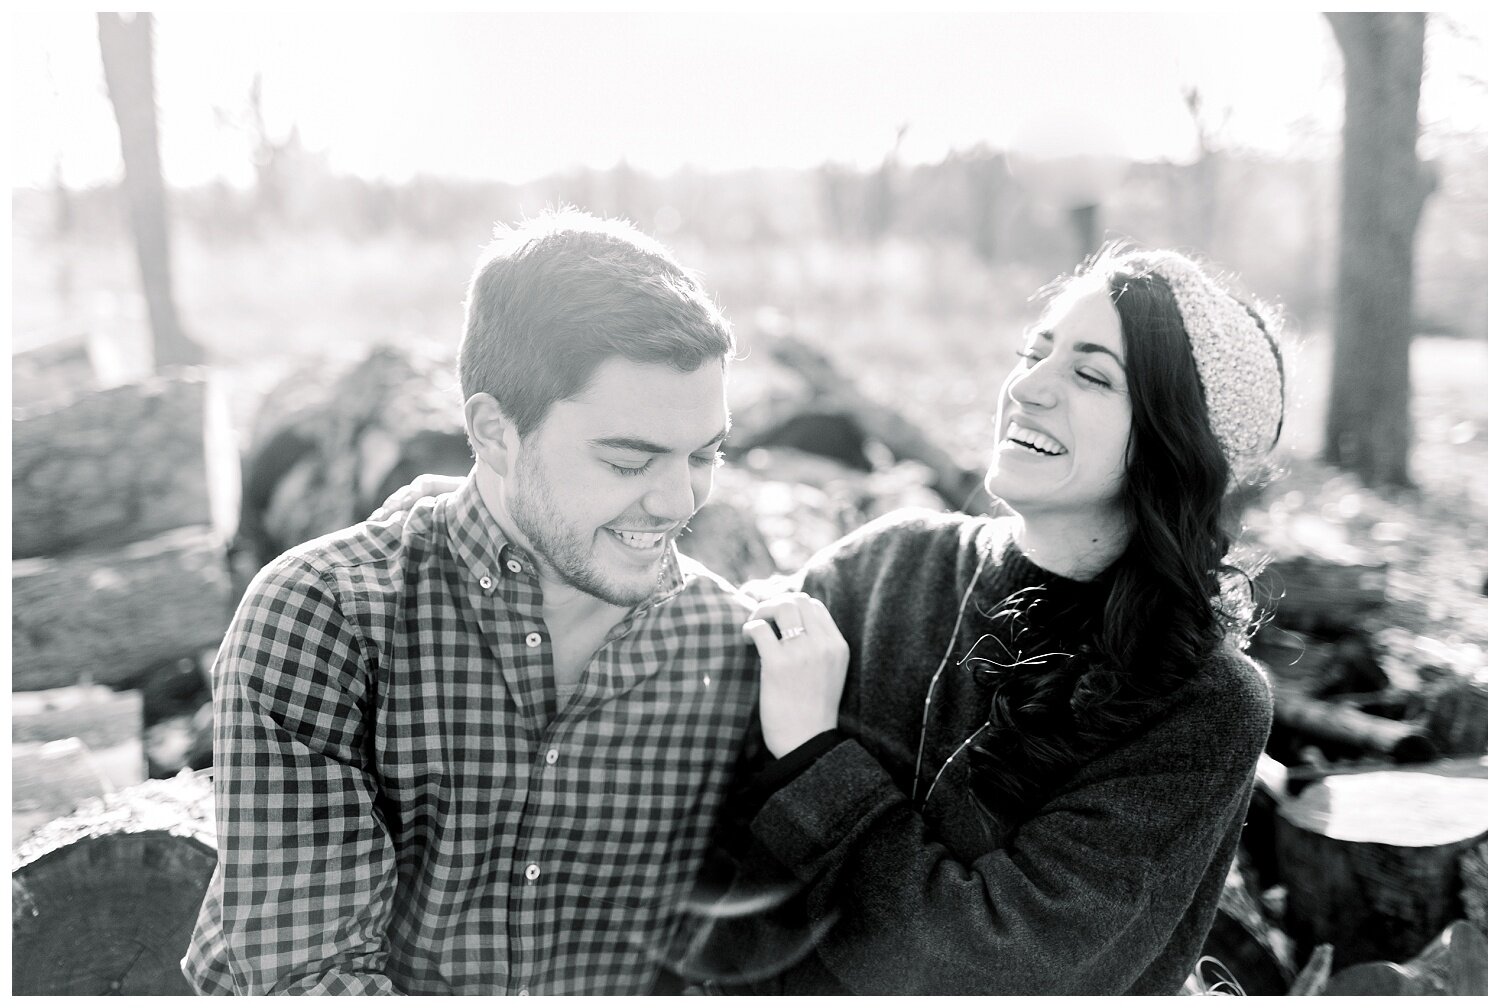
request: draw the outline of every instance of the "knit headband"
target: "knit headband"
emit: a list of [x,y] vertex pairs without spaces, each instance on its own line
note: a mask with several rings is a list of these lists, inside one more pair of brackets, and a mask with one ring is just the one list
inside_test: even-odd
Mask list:
[[1231,465],[1235,485],[1253,475],[1277,441],[1283,418],[1284,401],[1282,368],[1272,335],[1259,325],[1249,309],[1187,257],[1168,250],[1131,252],[1096,264],[1095,270],[1137,275],[1148,272],[1165,280],[1171,289],[1189,339],[1192,355],[1205,394],[1211,429]]

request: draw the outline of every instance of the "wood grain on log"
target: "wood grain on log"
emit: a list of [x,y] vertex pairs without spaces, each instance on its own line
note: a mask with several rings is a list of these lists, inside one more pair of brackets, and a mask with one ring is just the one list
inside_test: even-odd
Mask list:
[[1457,777],[1415,768],[1333,776],[1318,782],[1281,807],[1277,825],[1278,860],[1287,891],[1287,931],[1303,948],[1322,941],[1335,944],[1335,967],[1375,960],[1401,961],[1419,952],[1448,922],[1461,915],[1459,857],[1487,836],[1487,780],[1483,777]]
[[210,386],[206,369],[187,369],[141,383],[95,392],[63,406],[22,415],[12,425],[13,557],[58,555],[80,548],[124,543],[190,525],[214,525],[226,536],[235,524],[239,493],[239,451],[227,421],[226,406],[217,385]]
[[86,682],[110,684],[127,681],[145,669],[218,645],[232,615],[227,567],[221,539],[212,528],[192,526],[120,548],[76,553],[64,557],[17,560],[12,567],[12,688],[24,690],[44,689]]
[[140,995],[191,994],[179,968],[216,859],[212,829],[211,783],[207,775],[183,775],[170,781],[154,781],[93,801],[38,831],[17,849],[13,865],[12,991],[17,994]]

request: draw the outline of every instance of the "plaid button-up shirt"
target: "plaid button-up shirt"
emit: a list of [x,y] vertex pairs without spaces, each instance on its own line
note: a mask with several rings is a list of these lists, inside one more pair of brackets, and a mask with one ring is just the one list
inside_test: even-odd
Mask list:
[[757,663],[739,628],[748,613],[728,584],[670,549],[654,596],[614,629],[571,695],[558,704],[539,584],[531,558],[508,542],[483,504],[472,476],[461,489],[382,522],[356,526],[294,549],[261,571],[240,606],[215,664],[215,798],[219,856],[182,969],[201,993],[645,993],[699,864],[754,712]]

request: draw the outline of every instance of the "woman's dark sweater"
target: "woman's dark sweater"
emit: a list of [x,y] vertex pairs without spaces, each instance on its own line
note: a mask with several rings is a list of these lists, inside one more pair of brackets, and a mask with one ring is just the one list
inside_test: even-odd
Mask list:
[[[801,588],[826,604],[850,645],[850,665],[840,713],[840,732],[787,757],[771,779],[779,785],[749,821],[755,845],[803,884],[801,909],[818,938],[814,952],[759,990],[789,993],[922,994],[1176,994],[1196,964],[1234,853],[1272,717],[1268,685],[1256,664],[1225,645],[1137,725],[1078,764],[1064,767],[996,824],[986,823],[969,794],[966,741],[986,719],[988,692],[957,664],[994,624],[983,615],[1017,589],[1052,578],[1009,548],[1009,524],[991,519],[904,510],[865,527],[818,554],[803,572]],[[934,689],[922,746],[924,701],[940,661],[944,667]],[[959,606],[972,581],[975,588],[954,641]]]

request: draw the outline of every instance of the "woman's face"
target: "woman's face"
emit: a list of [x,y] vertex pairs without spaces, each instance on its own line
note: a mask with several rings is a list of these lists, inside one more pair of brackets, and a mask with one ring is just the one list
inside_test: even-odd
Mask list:
[[1122,489],[1132,417],[1127,389],[1121,324],[1104,280],[1073,281],[1047,308],[1027,334],[1020,360],[1003,384],[997,407],[996,438],[986,488],[1024,518],[1072,514],[1081,520],[1113,525],[1123,516]]

